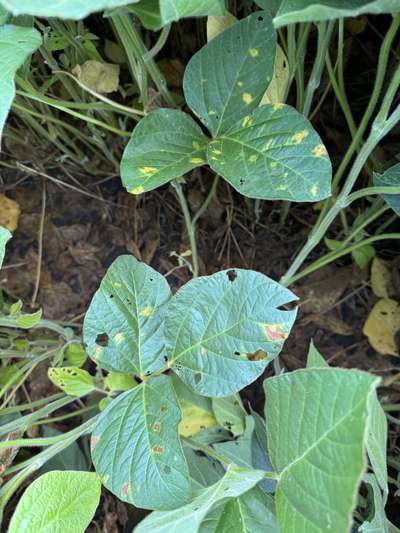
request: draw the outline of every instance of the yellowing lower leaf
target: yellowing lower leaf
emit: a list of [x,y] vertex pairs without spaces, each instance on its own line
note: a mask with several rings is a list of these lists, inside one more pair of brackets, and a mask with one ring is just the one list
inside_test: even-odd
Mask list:
[[288,83],[289,83],[289,64],[286,56],[281,47],[277,44],[276,52],[273,76],[272,80],[260,104],[263,105],[270,103],[274,104],[279,103],[283,103],[285,100],[285,95]]
[[182,408],[182,419],[178,427],[179,434],[185,437],[190,437],[210,427],[217,425],[217,422],[214,416],[209,412],[195,405],[190,405]]
[[232,26],[237,22],[237,18],[229,12],[225,12],[227,13],[223,16],[209,16],[207,20],[207,40],[208,42],[224,31]]
[[392,299],[385,298],[378,301],[373,308],[364,326],[363,331],[367,337],[372,347],[377,351],[382,354],[399,356],[400,354],[396,336],[400,329],[400,304]]
[[375,295],[381,298],[388,298],[392,295],[393,289],[392,274],[391,269],[387,263],[378,258],[374,258],[371,268],[371,283],[372,289]]
[[103,63],[95,60],[87,60],[84,64],[76,66],[72,71],[81,83],[90,89],[99,93],[110,93],[115,91],[118,89],[119,81],[119,75],[120,69],[119,65],[107,63]]
[[3,226],[11,232],[15,231],[17,227],[20,214],[20,208],[18,203],[2,194],[0,194],[0,226]]

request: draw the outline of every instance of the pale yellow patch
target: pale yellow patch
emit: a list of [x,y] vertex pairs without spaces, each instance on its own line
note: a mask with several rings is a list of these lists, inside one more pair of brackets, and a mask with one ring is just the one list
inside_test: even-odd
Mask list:
[[109,479],[110,475],[109,477],[109,474],[105,474],[101,479],[103,484],[105,485]]
[[143,166],[145,167],[139,167],[139,172],[145,175],[149,175],[155,173],[157,170],[157,168],[148,166]]
[[278,164],[276,161],[272,161],[270,164],[271,169],[272,168],[276,168]]
[[247,105],[251,104],[253,100],[253,96],[249,93],[245,92],[247,93],[243,93],[242,98],[242,99],[246,105]]
[[288,172],[284,172],[283,176],[286,177],[288,176]]
[[322,144],[318,144],[320,145],[315,146],[312,152],[317,157],[327,156],[327,151],[325,146]]
[[137,195],[138,194],[142,194],[144,191],[144,187],[142,186],[138,186],[128,191],[129,193]]
[[120,288],[122,287],[121,283],[117,282],[114,282],[113,285],[115,288]]
[[121,343],[124,339],[125,338],[123,334],[119,332],[120,333],[118,333],[114,336],[114,340],[117,344]]
[[221,155],[222,153],[222,151],[215,149],[211,151],[213,152],[212,153],[216,155]]
[[317,195],[318,191],[318,187],[314,184],[310,189],[310,191],[311,195],[315,197]]
[[262,150],[265,151],[269,150],[274,144],[274,142],[272,138],[270,139],[263,145]]
[[288,186],[283,184],[282,184],[278,186],[277,189],[278,190],[282,191],[286,191],[288,188]]
[[142,316],[146,317],[150,317],[152,314],[154,309],[153,306],[149,305],[147,306],[141,310],[139,314]]
[[244,84],[243,81],[238,81],[238,83],[237,83],[239,87],[243,87]]
[[276,103],[273,105],[273,109],[275,110],[279,110],[285,107],[285,104],[281,103]]
[[242,127],[250,126],[252,124],[252,120],[251,116],[245,116],[242,123]]
[[190,159],[190,163],[195,164],[204,164],[206,161],[202,158],[197,158],[195,157]]
[[214,156],[211,156],[211,160],[218,161],[218,157]]
[[199,142],[195,141],[194,142],[193,140],[192,145],[195,150],[199,150],[200,149],[200,145]]
[[259,50],[255,48],[251,48],[253,49],[250,49],[250,53],[251,57],[255,58],[256,57],[259,55]]
[[249,161],[252,162],[256,162],[258,158],[259,157],[255,154],[254,154],[250,156]]
[[208,112],[209,116],[212,116],[216,114],[217,113],[213,110],[211,110]]
[[94,348],[93,359],[97,361],[98,360],[100,356],[102,351],[102,347],[101,346],[96,344]]
[[291,139],[297,144],[301,143],[309,134],[309,131],[307,130],[304,130],[296,132]]

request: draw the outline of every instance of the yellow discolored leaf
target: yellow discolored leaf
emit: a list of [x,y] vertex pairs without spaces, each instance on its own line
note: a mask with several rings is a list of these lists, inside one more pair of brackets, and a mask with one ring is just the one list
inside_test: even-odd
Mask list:
[[398,342],[398,333],[400,330],[400,304],[393,299],[383,298],[377,302],[371,311],[365,324],[363,330],[373,348],[381,354],[393,355],[400,356]]
[[188,404],[182,407],[182,419],[178,427],[179,434],[185,437],[190,437],[210,427],[217,425],[217,422],[213,414],[193,404]]
[[20,208],[18,203],[2,194],[0,194],[0,225],[12,232],[16,230],[20,214]]
[[78,79],[81,83],[90,89],[99,93],[110,93],[118,90],[119,80],[120,66],[115,64],[108,63],[104,63],[94,60],[87,60],[84,64],[76,66],[72,71],[72,72]]
[[289,64],[286,56],[282,48],[277,44],[273,78],[260,104],[263,105],[270,103],[275,104],[284,102],[287,86],[289,82]]
[[375,295],[381,298],[388,298],[393,295],[394,290],[393,285],[392,275],[392,271],[388,263],[376,257],[373,260],[371,268],[371,283],[372,289]]
[[232,26],[237,22],[237,18],[229,12],[225,12],[227,13],[223,16],[209,16],[207,20],[207,40],[208,42],[224,31]]

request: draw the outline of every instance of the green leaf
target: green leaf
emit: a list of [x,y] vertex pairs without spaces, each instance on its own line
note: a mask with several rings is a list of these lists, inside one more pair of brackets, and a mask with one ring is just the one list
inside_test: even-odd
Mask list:
[[360,480],[366,466],[365,445],[368,422],[368,402],[380,379],[359,371],[324,368],[302,370],[268,379],[264,383],[266,397],[265,408],[269,453],[272,464],[279,477],[276,493],[276,507],[279,526],[282,531],[292,531],[308,533],[320,531],[349,531]]
[[213,170],[224,177],[231,185],[243,195],[254,198],[311,202],[322,200],[331,194],[331,183],[332,169],[326,148],[308,120],[294,109],[284,104],[268,104],[259,108],[234,125],[230,130],[210,143],[207,154],[208,161]]
[[160,0],[140,0],[137,4],[130,6],[130,10],[134,13],[139,17],[141,22],[145,28],[155,31],[159,30],[162,27],[163,23],[161,19],[160,6]]
[[264,477],[264,472],[256,470],[251,470],[239,468],[229,468],[224,477],[212,486],[197,492],[193,500],[188,504],[178,509],[168,512],[154,512],[142,521],[135,529],[135,533],[169,533],[172,531],[175,533],[194,533],[198,532],[200,525],[208,513],[216,504],[236,497],[246,492],[256,485]]
[[42,311],[40,308],[39,310],[33,313],[29,314],[22,314],[17,317],[15,321],[17,326],[22,329],[30,329],[38,325],[38,324],[41,319],[42,315]]
[[283,0],[255,0],[255,2],[261,9],[269,11],[270,11],[274,16],[277,11],[282,1]]
[[105,379],[104,382],[105,387],[112,391],[125,391],[133,388],[138,384],[133,377],[129,375],[117,372],[110,372]]
[[121,176],[123,184],[130,193],[137,194],[152,190],[188,172],[192,169],[206,163],[205,151],[208,140],[203,134],[200,128],[189,115],[177,110],[167,109],[159,109],[144,117],[134,130],[131,138],[124,152],[121,163]]
[[164,25],[170,22],[179,20],[179,18],[212,15],[222,16],[225,11],[225,0],[160,0],[160,8],[162,21]]
[[15,91],[14,76],[16,72],[23,64],[30,55],[41,45],[41,37],[39,32],[32,28],[28,28],[11,25],[0,26],[0,69],[1,73],[0,82],[0,137],[13,100],[15,95]]
[[119,256],[109,268],[92,300],[84,320],[83,335],[88,354],[102,367],[107,370],[143,376],[147,372],[158,370],[164,365],[164,341],[162,327],[167,303],[171,295],[169,286],[164,277],[150,267],[131,256]]
[[88,394],[94,390],[95,386],[93,378],[86,370],[76,367],[71,366],[71,367],[48,368],[48,376],[51,382],[65,392],[66,394],[76,396],[82,396]]
[[235,436],[241,435],[244,431],[245,427],[245,422],[246,412],[243,407],[239,394],[222,398],[212,398],[212,405],[215,416],[219,424],[230,431]]
[[261,273],[240,269],[234,269],[191,280],[178,291],[168,306],[165,327],[166,346],[169,359],[168,364],[184,382],[197,392],[206,396],[226,396],[233,394],[252,382],[261,374],[269,362],[278,355],[290,331],[296,316],[296,310],[281,310],[277,308],[296,299],[295,295],[290,291]]
[[220,463],[204,454],[200,455],[194,450],[184,443],[183,446],[184,452],[187,462],[192,483],[192,489],[198,490],[211,485],[220,480],[224,476],[225,471]]
[[101,414],[96,427],[93,432],[91,444],[93,462],[105,486],[119,498],[141,508],[152,509],[171,509],[184,504],[187,500],[190,486],[188,468],[178,436],[178,426],[181,415],[170,378],[164,375],[151,377],[133,389],[122,394],[109,405]]
[[311,340],[307,357],[307,368],[320,368],[329,367],[329,365],[328,364],[320,353],[315,346],[313,340]]
[[75,366],[80,367],[84,364],[87,359],[87,355],[85,350],[83,346],[79,343],[74,342],[68,345],[66,349],[66,356],[68,361],[71,366]]
[[0,25],[1,25],[5,24],[8,20],[9,18],[9,14],[5,8],[0,5]]
[[5,228],[1,226],[0,227],[0,268],[2,267],[3,259],[4,261],[5,249],[6,245],[8,241],[12,236],[10,232]]
[[52,17],[64,19],[82,19],[91,13],[126,5],[133,3],[138,0],[57,0],[56,2],[53,0],[0,0],[0,4],[10,11],[14,15],[26,14],[46,18]]
[[387,421],[385,413],[378,399],[376,392],[370,397],[369,410],[370,416],[367,440],[367,449],[372,468],[379,484],[382,490],[386,493],[388,492],[387,457]]
[[[43,473],[58,470],[67,471],[65,470],[83,471],[87,471],[91,466],[90,462],[85,455],[77,441],[75,441],[45,463],[39,472]],[[49,426],[44,426],[42,432],[42,437],[51,437],[63,435],[63,432]]]
[[357,249],[352,251],[352,256],[354,260],[360,269],[366,269],[376,254],[375,250],[372,245],[367,244]]
[[275,27],[301,22],[309,22],[347,17],[355,17],[366,13],[377,14],[396,12],[399,10],[399,5],[398,0],[322,0],[315,1],[305,0],[283,0],[274,21]]
[[[373,178],[374,186],[385,187],[383,186],[394,187],[399,187],[399,192],[400,190],[400,163],[399,163],[387,169],[383,174],[374,173]],[[396,214],[400,216],[400,192],[398,194],[392,195],[381,195],[384,200],[393,210]]]
[[34,532],[39,533],[52,532],[75,533],[81,533],[86,530],[96,510],[100,499],[101,484],[97,474],[86,472],[64,471],[53,471],[45,474],[32,482],[25,491],[20,499],[9,526],[8,533]]
[[187,103],[208,128],[214,136],[226,132],[241,118],[247,115],[258,106],[272,78],[275,56],[276,36],[270,15],[265,12],[257,12],[240,21],[213,39],[192,57],[187,66],[184,78],[184,91]]
[[384,509],[385,505],[380,488],[375,476],[371,474],[366,474],[362,480],[371,488],[373,503],[372,515],[359,527],[358,531],[365,533],[389,533],[389,523],[386,517]]

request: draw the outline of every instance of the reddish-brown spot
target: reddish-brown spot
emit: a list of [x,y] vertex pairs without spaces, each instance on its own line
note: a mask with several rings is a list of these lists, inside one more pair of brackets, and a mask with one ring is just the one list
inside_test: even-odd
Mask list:
[[264,327],[264,332],[267,339],[271,341],[281,341],[287,339],[288,335],[284,330],[282,326],[278,324],[270,324],[272,325],[265,324]]
[[99,437],[93,436],[92,437],[90,443],[90,448],[92,453],[95,447],[98,443],[99,441]]
[[162,454],[164,453],[164,448],[160,446],[155,446],[151,449],[152,453],[161,455]]
[[166,412],[167,411],[167,407],[165,405],[161,405],[160,409],[160,413],[162,414]]
[[153,426],[153,430],[156,432],[160,432],[161,428],[161,424],[158,422],[156,422]]
[[126,496],[130,494],[131,490],[130,484],[128,483],[124,483],[121,487],[121,494],[124,496]]

